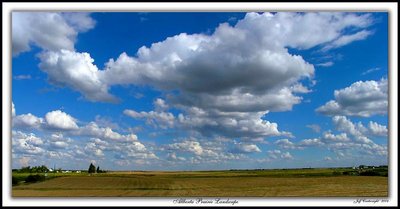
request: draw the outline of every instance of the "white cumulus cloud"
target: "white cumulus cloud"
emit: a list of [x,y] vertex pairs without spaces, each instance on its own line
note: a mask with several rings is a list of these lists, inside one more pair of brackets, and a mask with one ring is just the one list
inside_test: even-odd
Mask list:
[[96,66],[92,64],[94,61],[88,53],[80,53],[62,49],[59,51],[54,51],[44,52],[40,54],[41,63],[39,65],[41,70],[47,73],[50,82],[59,86],[65,86],[73,89],[83,94],[85,98],[91,101],[99,101],[116,102],[119,100],[108,92],[109,87],[100,77],[101,73]]
[[178,117],[178,124],[184,128],[190,128],[200,133],[205,136],[221,136],[231,138],[237,137],[241,138],[245,137],[254,139],[272,136],[290,135],[288,133],[278,131],[278,124],[261,119],[267,112],[248,113],[244,112],[222,112],[215,110],[210,110],[208,111],[193,107],[186,110],[187,115],[179,114]]
[[12,50],[13,56],[30,50],[32,44],[46,50],[51,50],[56,51],[63,49],[74,50],[74,46],[78,32],[84,32],[94,27],[95,21],[90,17],[88,13],[81,12],[67,13],[37,12],[12,12]]
[[65,130],[71,130],[78,129],[78,125],[76,123],[76,119],[66,113],[59,110],[55,110],[55,111],[48,112],[45,116],[45,120],[48,127],[51,128]]
[[283,152],[280,150],[269,150],[268,152],[267,150],[268,156],[268,158],[271,160],[275,160],[282,159],[289,160],[294,159],[292,155],[288,152]]
[[350,139],[347,135],[346,133],[343,133],[336,135],[329,132],[324,132],[322,138],[327,141],[334,142],[345,142],[350,141]]
[[383,125],[381,125],[375,122],[371,121],[370,121],[368,125],[368,128],[370,132],[372,135],[381,136],[387,136],[388,132],[387,127]]
[[186,141],[171,144],[167,145],[167,149],[169,150],[173,150],[183,152],[190,152],[196,154],[194,155],[199,155],[203,154],[203,149],[201,145],[198,141],[190,140],[184,140]]
[[313,138],[311,139],[305,139],[299,142],[299,146],[308,147],[325,145],[324,144],[321,140],[322,139],[317,138]]
[[13,127],[20,128],[39,128],[43,125],[43,121],[44,122],[42,118],[37,117],[34,115],[30,113],[26,114],[24,114],[18,115],[13,117],[12,121],[13,123]]
[[71,133],[78,136],[86,136],[99,138],[105,140],[113,141],[130,142],[134,142],[138,140],[137,136],[134,134],[130,134],[124,135],[114,131],[109,127],[100,127],[97,123],[93,122],[89,122],[89,123],[81,127],[77,130]]
[[375,115],[382,115],[387,114],[388,104],[388,86],[387,79],[382,79],[378,81],[370,80],[372,81],[359,81],[354,83],[350,86],[343,89],[335,90],[334,95],[335,99],[328,102],[324,105],[316,109],[316,111],[322,114],[333,116],[334,115],[343,115],[352,116],[369,117]]
[[253,144],[238,142],[240,143],[236,143],[233,151],[235,152],[244,153],[248,153],[261,152],[260,148],[255,144]]
[[281,139],[274,142],[274,144],[275,144],[283,149],[295,149],[298,147],[295,144],[288,139]]
[[24,133],[20,131],[12,131],[12,148],[13,146],[12,152],[15,154],[21,154],[36,155],[44,153],[45,151],[41,146],[44,144],[43,140],[32,133],[28,134]]
[[145,119],[147,124],[151,125],[165,129],[174,127],[175,118],[173,114],[168,112],[159,112],[155,111],[145,112],[146,111],[137,112],[133,110],[126,109],[123,113],[133,118],[137,119],[141,119],[141,118]]

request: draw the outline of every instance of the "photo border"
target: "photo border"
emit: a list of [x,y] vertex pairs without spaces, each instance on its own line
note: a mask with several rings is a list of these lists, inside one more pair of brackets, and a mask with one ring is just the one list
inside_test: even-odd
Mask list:
[[[308,197],[294,198],[244,198],[240,197],[231,199],[236,199],[239,203],[233,206],[398,206],[398,134],[398,76],[397,72],[398,66],[398,8],[397,3],[381,2],[322,3],[318,2],[264,3],[255,2],[213,3],[175,3],[171,2],[167,3],[131,3],[67,2],[33,3],[2,3],[2,31],[3,54],[2,89],[3,97],[2,108],[3,116],[2,121],[3,127],[2,148],[2,186],[2,206],[118,206],[210,206],[199,204],[176,204],[172,201],[178,198],[138,198],[134,197],[124,198],[56,198],[11,198],[11,142],[11,57],[11,11],[85,11],[102,12],[106,11],[121,12],[162,12],[238,12],[261,11],[334,11],[359,12],[371,12],[387,11],[389,15],[389,67],[388,71],[389,89],[389,104],[388,123],[389,135],[388,141],[389,157],[389,198],[365,198],[361,197],[337,198]],[[388,200],[388,202],[363,202],[357,203],[357,200],[375,200],[373,199]],[[211,206],[227,206],[212,204]],[[206,200],[215,198],[202,198]],[[198,199],[194,197],[189,199]]]

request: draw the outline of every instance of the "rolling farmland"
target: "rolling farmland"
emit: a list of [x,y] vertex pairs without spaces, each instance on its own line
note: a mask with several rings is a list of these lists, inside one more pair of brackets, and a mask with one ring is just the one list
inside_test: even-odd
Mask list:
[[380,176],[361,176],[333,175],[334,171],[330,169],[293,169],[287,170],[222,171],[164,172],[153,171],[145,172],[112,172],[97,174],[90,176],[86,173],[62,175],[42,182],[13,186],[12,193],[13,197],[96,197],[125,197],[206,197],[329,197],[383,197],[388,196],[388,178]]

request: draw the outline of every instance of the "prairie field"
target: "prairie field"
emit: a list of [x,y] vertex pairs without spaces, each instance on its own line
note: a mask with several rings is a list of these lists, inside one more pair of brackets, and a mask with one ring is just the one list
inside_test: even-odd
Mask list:
[[333,175],[333,169],[291,169],[289,170],[211,171],[181,171],[175,172],[159,171],[137,172],[112,172],[89,175],[87,173],[59,175],[38,183],[22,184],[12,187],[12,197],[19,197],[388,197],[388,178],[381,176],[359,176]]

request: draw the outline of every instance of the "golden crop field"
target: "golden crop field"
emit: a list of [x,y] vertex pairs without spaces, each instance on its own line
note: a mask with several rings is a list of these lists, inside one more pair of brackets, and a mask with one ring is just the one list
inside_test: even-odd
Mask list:
[[304,170],[228,171],[170,172],[114,172],[89,176],[85,174],[67,175],[37,183],[14,186],[12,190],[13,197],[91,197],[95,196],[114,197],[225,197],[348,197],[388,197],[388,178],[379,176],[331,176],[332,170],[326,169],[306,169]]

